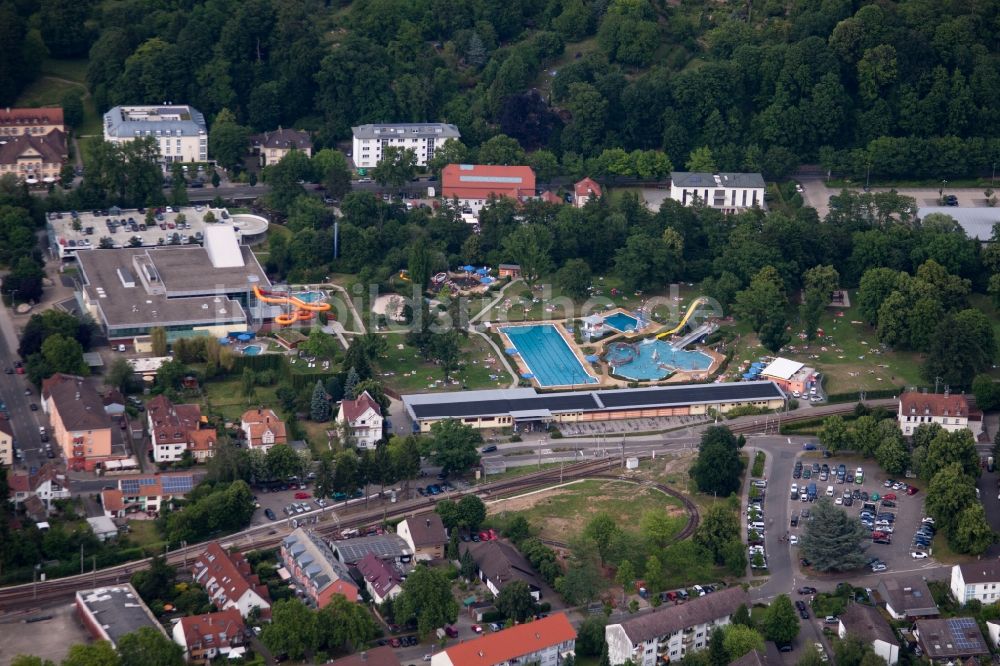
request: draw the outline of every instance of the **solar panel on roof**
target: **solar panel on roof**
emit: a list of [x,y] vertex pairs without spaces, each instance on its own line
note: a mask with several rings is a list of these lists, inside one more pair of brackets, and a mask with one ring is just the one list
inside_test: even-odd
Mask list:
[[182,477],[162,477],[162,480],[164,492],[171,493],[189,492],[193,488],[192,477],[188,476],[184,476]]
[[144,486],[148,486],[155,485],[157,479],[150,477],[146,478],[142,478],[138,479],[139,485]]
[[138,494],[139,488],[139,483],[137,479],[122,479],[120,482],[122,492],[127,494],[134,495]]
[[[978,627],[975,620],[971,618],[952,618],[947,620],[952,639],[955,645],[960,649],[977,649],[981,648],[981,642],[978,637],[979,636]],[[969,630],[975,630],[974,633]]]

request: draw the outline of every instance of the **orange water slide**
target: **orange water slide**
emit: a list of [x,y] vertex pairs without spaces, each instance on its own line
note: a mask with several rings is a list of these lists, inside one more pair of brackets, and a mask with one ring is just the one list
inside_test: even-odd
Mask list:
[[275,323],[286,327],[298,321],[306,321],[314,318],[316,312],[330,311],[332,306],[328,303],[309,303],[289,294],[282,294],[269,292],[262,290],[255,284],[253,288],[256,297],[263,302],[273,304],[292,304],[296,309],[293,313],[277,315],[274,319]]

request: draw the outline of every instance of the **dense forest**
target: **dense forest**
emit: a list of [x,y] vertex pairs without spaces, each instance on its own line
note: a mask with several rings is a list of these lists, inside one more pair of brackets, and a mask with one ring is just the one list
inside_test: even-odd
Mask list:
[[942,178],[988,173],[1000,156],[996,122],[1000,73],[997,37],[1000,3],[962,1],[759,0],[736,3],[695,0],[358,0],[340,3],[320,0],[1,0],[0,6],[0,81],[0,103],[9,105],[34,77],[45,53],[57,58],[89,58],[88,83],[99,110],[118,103],[189,102],[212,117],[228,107],[239,122],[258,130],[294,125],[315,131],[322,146],[348,138],[351,124],[380,121],[447,121],[459,125],[465,143],[474,148],[500,131],[517,139],[527,151],[544,147],[565,162],[595,156],[607,147],[664,151],[676,166],[683,166],[692,150],[708,147],[718,169],[763,171],[770,177],[783,177],[798,163],[820,163],[842,174]]

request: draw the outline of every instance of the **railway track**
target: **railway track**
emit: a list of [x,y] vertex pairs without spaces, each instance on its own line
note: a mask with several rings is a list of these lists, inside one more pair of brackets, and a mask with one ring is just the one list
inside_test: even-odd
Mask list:
[[[456,500],[467,494],[477,495],[485,499],[518,491],[527,491],[562,481],[599,475],[621,463],[616,457],[566,465],[562,470],[555,468],[529,474],[431,498],[421,498],[400,503],[391,510],[381,507],[366,510],[316,524],[313,529],[327,538],[335,537],[343,530],[395,520],[432,510],[437,501],[445,499]],[[0,588],[0,616],[16,611],[25,612],[72,598],[77,590],[125,582],[134,572],[148,568],[152,559],[148,558],[78,575]],[[287,525],[267,524],[219,539],[223,547],[244,550],[275,548],[291,530]],[[167,554],[167,561],[172,565],[183,565],[190,562],[204,550],[206,542],[180,548]],[[320,516],[337,515],[331,511],[324,511]]]
[[[841,405],[833,405],[821,408],[815,408],[781,416],[780,420],[772,419],[767,421],[766,425],[749,420],[744,423],[730,425],[730,430],[735,434],[760,434],[762,429],[777,429],[779,423],[783,425],[836,415],[845,416],[854,413],[856,403],[845,403]],[[864,402],[869,407],[894,407],[897,403],[895,398],[871,400]],[[765,418],[758,416],[758,421]]]

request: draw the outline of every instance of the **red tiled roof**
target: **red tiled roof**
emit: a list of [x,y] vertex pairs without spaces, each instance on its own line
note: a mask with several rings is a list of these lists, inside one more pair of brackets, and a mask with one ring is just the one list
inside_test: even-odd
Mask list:
[[165,395],[161,394],[152,399],[147,405],[150,422],[156,435],[156,444],[174,444],[187,443],[190,431],[199,429],[201,415],[200,407],[195,404],[188,404],[174,405]]
[[970,410],[966,396],[957,394],[928,394],[917,392],[906,392],[900,396],[901,415],[962,416],[969,416]]
[[557,204],[563,204],[564,200],[556,194],[549,190],[545,190],[540,196],[540,199],[548,203]]
[[591,178],[587,177],[575,184],[574,189],[576,197],[589,197],[591,193],[596,197],[602,196],[602,190],[599,184]]
[[101,499],[102,505],[106,511],[113,512],[118,512],[124,509],[123,493],[119,490],[115,489],[106,489],[101,491]]
[[66,485],[65,475],[52,463],[45,463],[34,475],[30,475],[27,471],[8,469],[7,474],[8,484],[11,491],[18,492],[34,492],[42,484],[47,481],[57,481]]
[[95,430],[110,429],[111,422],[104,410],[103,400],[97,392],[83,377],[58,373],[42,381],[42,399],[50,399],[62,422],[64,428],[68,431]]
[[23,134],[14,136],[4,137],[5,142],[0,144],[0,164],[11,165],[16,165],[21,158],[25,157],[26,153],[32,150],[38,153],[43,164],[54,164],[63,162],[67,157],[67,147],[66,136],[61,130],[53,130],[45,135],[33,134]]
[[576,632],[564,613],[557,613],[544,618],[516,626],[455,645],[445,650],[452,665],[471,666],[476,664],[491,665],[504,663],[515,659],[576,638]]
[[190,445],[190,450],[195,451],[212,451],[215,447],[217,436],[215,430],[211,429],[189,431]]
[[[242,553],[236,552],[228,553],[216,542],[211,542],[193,564],[191,570],[193,577],[207,590],[210,597],[215,600],[221,590],[227,600],[235,603],[251,589],[268,603],[269,597],[266,586],[262,585]],[[209,588],[209,583],[214,577],[217,587]]]
[[353,400],[344,399],[341,403],[342,413],[349,422],[353,423],[365,413],[368,409],[372,409],[377,415],[381,416],[381,410],[379,405],[366,391]]
[[0,126],[60,125],[64,125],[64,116],[62,107],[41,107],[37,108],[14,108],[0,109]]
[[226,647],[233,643],[241,645],[244,628],[243,619],[238,609],[230,609],[201,615],[187,616],[180,619],[183,634],[188,650],[212,647]]
[[535,197],[535,174],[529,166],[470,165],[448,164],[442,171],[442,193],[447,200],[456,197],[460,199],[487,199],[492,195],[499,197],[505,196],[520,200],[525,197]]
[[248,424],[248,434],[250,447],[258,447],[263,445],[262,435],[269,430],[274,433],[275,444],[287,444],[287,439],[285,423],[277,417],[274,411],[270,409],[259,408],[246,411],[241,418],[242,422]]

